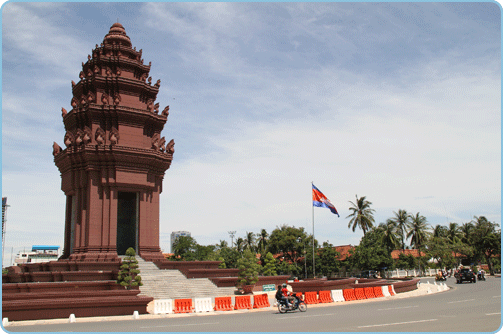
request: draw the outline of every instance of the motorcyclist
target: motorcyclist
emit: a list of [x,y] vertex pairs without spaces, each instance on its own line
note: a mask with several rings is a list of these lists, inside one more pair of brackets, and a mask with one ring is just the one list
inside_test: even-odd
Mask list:
[[[282,287],[282,285],[278,285],[277,290],[275,297],[278,301],[283,302],[285,303],[288,308],[291,308],[291,305],[288,300],[287,295],[284,294]],[[286,288],[286,284],[284,284],[285,290]]]

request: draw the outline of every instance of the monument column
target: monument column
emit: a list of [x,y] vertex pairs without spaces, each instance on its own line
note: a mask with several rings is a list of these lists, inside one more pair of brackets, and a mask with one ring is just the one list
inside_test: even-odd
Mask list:
[[160,79],[153,84],[149,75],[151,64],[145,66],[142,56],[142,50],[137,51],[120,23],[114,23],[102,43],[94,48],[83,63],[78,82],[72,82],[71,110],[62,109],[63,122],[66,132],[64,138],[65,150],[54,142],[53,149],[54,161],[61,174],[63,191],[67,197],[65,225],[65,241],[62,259],[86,261],[118,261],[121,254],[129,247],[133,247],[144,260],[157,260],[163,258],[159,245],[159,202],[163,178],[172,161],[174,150],[174,141],[167,142],[161,134],[169,114],[169,106],[159,113],[159,103],[155,103],[160,84]]

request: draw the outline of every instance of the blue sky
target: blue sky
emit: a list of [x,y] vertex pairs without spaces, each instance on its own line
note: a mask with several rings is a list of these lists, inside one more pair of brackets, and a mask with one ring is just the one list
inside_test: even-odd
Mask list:
[[333,202],[340,214],[340,219],[324,208],[315,208],[315,238],[337,245],[358,244],[363,232],[348,229],[350,201],[365,195],[375,210],[376,225],[400,209],[426,216],[430,225],[467,222],[481,214],[500,225],[501,219],[501,23],[499,4],[493,3],[169,3],[37,3],[8,2],[2,8],[2,196],[8,196],[7,230],[4,260],[9,265],[11,254],[35,244],[63,245],[65,197],[60,188],[60,176],[52,158],[52,142],[63,146],[64,129],[60,108],[71,109],[71,80],[77,81],[81,66],[96,44],[100,44],[114,22],[119,21],[147,63],[152,61],[151,77],[162,81],[157,100],[162,107],[170,105],[170,116],[161,136],[176,140],[174,161],[164,177],[160,219],[161,249],[169,251],[169,233],[179,230],[189,230],[200,244],[211,244],[230,239],[227,232],[234,229],[238,237],[264,228],[269,232],[284,223],[312,230],[311,181]]

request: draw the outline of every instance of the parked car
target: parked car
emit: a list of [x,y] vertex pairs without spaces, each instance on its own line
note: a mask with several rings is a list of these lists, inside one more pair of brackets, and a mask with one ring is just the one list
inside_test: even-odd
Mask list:
[[359,278],[377,278],[378,276],[377,271],[373,270],[364,270],[366,271],[362,271],[360,274],[355,277]]
[[456,283],[459,284],[463,282],[464,281],[468,281],[471,283],[476,283],[476,277],[475,275],[470,269],[466,268],[462,268],[462,269],[455,273]]

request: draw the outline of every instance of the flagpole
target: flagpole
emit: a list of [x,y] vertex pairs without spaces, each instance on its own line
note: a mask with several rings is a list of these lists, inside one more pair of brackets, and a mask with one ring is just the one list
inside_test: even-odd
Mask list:
[[[315,278],[315,256],[314,251],[315,253],[314,238],[314,202],[312,205],[312,220],[313,238],[312,242],[313,254],[313,278]],[[314,184],[312,180],[312,185],[311,194],[313,191]]]

